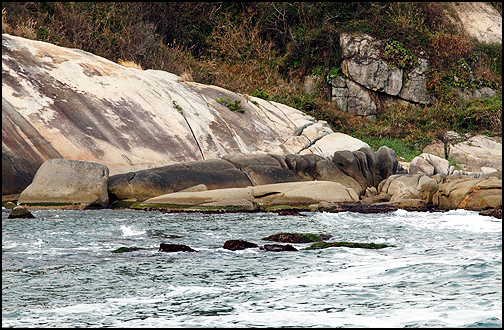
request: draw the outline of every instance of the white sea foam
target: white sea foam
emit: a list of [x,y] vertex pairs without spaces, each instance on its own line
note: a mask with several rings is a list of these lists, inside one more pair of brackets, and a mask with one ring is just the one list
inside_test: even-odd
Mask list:
[[144,230],[136,230],[131,227],[133,226],[129,226],[121,225],[121,227],[120,228],[123,233],[123,236],[137,236],[146,234],[146,231]]
[[410,212],[403,210],[398,210],[392,213],[392,217],[391,220],[404,220],[404,223],[412,225],[418,228],[435,229],[451,229],[475,232],[498,232],[502,231],[502,221],[503,220],[487,216],[480,215],[478,212],[459,209],[445,212],[436,212],[430,213],[426,216],[425,212]]

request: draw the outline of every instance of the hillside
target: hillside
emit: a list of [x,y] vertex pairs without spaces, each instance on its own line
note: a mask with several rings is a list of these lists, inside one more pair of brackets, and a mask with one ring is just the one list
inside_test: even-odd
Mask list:
[[[364,141],[374,148],[387,145],[397,151],[398,155],[408,160],[420,153],[423,147],[446,130],[468,133],[501,134],[502,97],[500,92],[492,99],[466,101],[457,92],[458,88],[474,89],[483,85],[502,91],[502,68],[501,29],[494,28],[502,22],[502,3],[412,3],[380,2],[358,3],[268,3],[242,2],[234,3],[168,2],[164,3],[78,2],[74,3],[2,2],[2,32],[66,47],[81,49],[123,65],[172,72],[186,81],[219,86],[228,90],[282,103],[300,110],[319,120],[325,120],[334,131],[348,134]],[[340,73],[342,58],[339,37],[343,32],[360,32],[388,41],[395,46],[388,58],[398,66],[408,67],[420,53],[429,56],[428,87],[436,101],[428,106],[380,107],[376,121],[370,122],[343,111],[331,99],[331,92],[327,77]]]

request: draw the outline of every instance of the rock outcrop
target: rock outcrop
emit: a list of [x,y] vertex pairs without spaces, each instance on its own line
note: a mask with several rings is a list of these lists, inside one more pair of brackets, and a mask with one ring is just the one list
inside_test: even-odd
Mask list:
[[344,76],[337,76],[331,77],[332,93],[332,100],[344,111],[373,120],[376,119],[379,106],[376,101],[380,98],[380,93],[402,100],[417,104],[429,104],[432,98],[426,87],[426,73],[429,67],[427,59],[419,57],[415,66],[408,71],[397,67],[385,60],[383,54],[384,42],[366,34],[342,33],[340,37],[340,44],[343,60],[341,66]]
[[108,206],[109,200],[107,186],[109,176],[109,172],[107,167],[101,164],[57,158],[48,160],[42,164],[36,173],[32,183],[21,193],[18,201],[18,205],[48,205],[56,207],[59,206],[74,206],[77,208],[96,207],[104,207]]
[[[224,155],[236,153],[317,154],[325,157],[344,147],[345,143],[334,143],[342,138],[363,144],[363,142],[332,131],[327,124],[286,105],[232,92],[219,87],[183,81],[176,75],[165,71],[128,68],[82,50],[65,48],[48,43],[2,34],[2,195],[18,194],[30,184],[38,168],[47,160],[55,158],[71,159],[102,164],[108,167],[111,175],[126,173],[183,162],[219,159]],[[241,102],[243,113],[232,111],[216,100],[229,98]]]
[[476,210],[495,209],[502,205],[502,181],[495,177],[491,177],[487,179],[471,178],[467,176],[448,175],[439,186],[438,190],[433,196],[433,204],[437,206],[441,209],[463,209]]
[[17,206],[15,206],[11,211],[8,216],[8,219],[27,218],[30,219],[32,218],[35,218],[32,213],[28,211],[25,207]]
[[482,135],[477,135],[468,139],[468,140],[452,144],[448,143],[448,158],[458,163],[464,164],[466,166],[472,171],[476,172],[480,171],[482,167],[490,167],[502,171],[502,136],[499,143],[496,138],[492,138]]
[[322,202],[331,203],[354,203],[359,201],[359,197],[353,189],[344,186],[339,183],[328,181],[306,181],[302,182],[292,182],[262,185],[254,187],[218,189],[216,190],[188,192],[177,192],[154,197],[133,205],[131,207],[143,209],[151,207],[162,209],[176,209],[180,210],[201,209],[210,209],[215,207],[236,209],[243,210],[257,210],[258,208],[265,209],[269,207],[281,205],[299,206],[308,207]]
[[[225,155],[220,159],[178,163],[161,167],[111,176],[109,180],[108,188],[111,201],[122,200],[138,202],[157,196],[181,191],[202,185],[208,190],[228,188],[244,188],[248,186],[261,186],[271,184],[308,181],[331,181],[342,185],[355,191],[358,197],[364,194],[369,187],[376,187],[385,178],[398,172],[399,166],[393,150],[383,145],[376,154],[366,145],[352,152],[348,150],[336,151],[330,159],[316,154],[243,154],[237,153]],[[208,196],[213,195],[209,191]]]
[[[341,74],[329,76],[328,79],[331,86],[332,101],[342,110],[370,120],[375,120],[380,109],[393,104],[427,105],[432,103],[433,97],[428,91],[426,75],[429,69],[429,62],[427,56],[422,52],[412,55],[412,63],[398,67],[389,59],[385,55],[388,48],[400,52],[396,47],[401,47],[386,40],[380,40],[364,33],[341,33],[339,42],[342,52]],[[476,35],[481,40],[502,43],[502,17],[491,5],[482,3],[465,3],[464,9],[453,6],[459,15],[461,24],[469,35]],[[460,96],[467,100],[492,97],[499,91],[488,87],[482,87],[474,90],[467,88],[458,90]],[[484,18],[484,23],[470,18],[477,15]]]
[[243,188],[252,185],[246,174],[238,169],[228,161],[216,159],[211,160],[187,162],[183,162],[155,168],[111,176],[108,183],[108,189],[111,200],[127,200],[142,201],[157,196],[179,191],[202,184],[209,190],[228,188]]

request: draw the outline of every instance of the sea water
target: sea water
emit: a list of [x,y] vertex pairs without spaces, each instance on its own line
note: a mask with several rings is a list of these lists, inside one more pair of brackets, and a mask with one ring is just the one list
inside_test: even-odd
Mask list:
[[[221,214],[148,212],[127,210],[31,210],[36,219],[8,219],[9,210],[2,209],[2,327],[467,327],[502,328],[502,220],[469,211],[458,210],[440,213],[396,211],[386,214],[332,213],[308,212],[297,215],[279,215],[275,213],[233,213]],[[332,235],[331,241],[339,241],[388,244],[392,247],[375,250],[359,248],[335,247],[317,250],[300,250],[310,244],[292,244],[300,251],[270,252],[254,248],[232,252],[221,248],[226,240],[241,239],[261,245],[273,243],[261,239],[280,232],[325,234]],[[198,252],[158,252],[160,243],[186,244]],[[111,251],[124,246],[143,248],[133,252],[115,253]]]

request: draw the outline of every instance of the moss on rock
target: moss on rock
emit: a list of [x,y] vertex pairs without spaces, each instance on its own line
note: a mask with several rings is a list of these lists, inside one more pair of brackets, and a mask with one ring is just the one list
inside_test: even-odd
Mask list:
[[110,252],[115,253],[119,253],[130,252],[138,250],[142,250],[142,248],[136,247],[121,247],[113,251]]
[[380,249],[388,247],[393,247],[393,245],[380,244],[372,243],[365,243],[345,242],[317,242],[306,248],[301,249],[304,250],[310,250],[323,249],[333,247],[344,247],[357,248],[376,249]]

